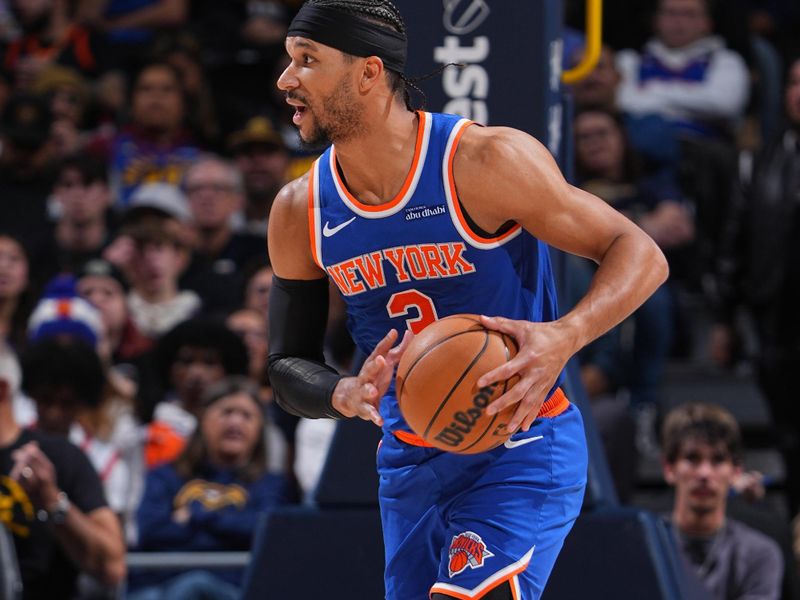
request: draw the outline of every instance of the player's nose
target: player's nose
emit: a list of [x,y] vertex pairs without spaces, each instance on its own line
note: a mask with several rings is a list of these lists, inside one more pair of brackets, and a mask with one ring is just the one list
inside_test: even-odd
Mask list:
[[299,86],[299,82],[293,71],[291,63],[282,73],[279,77],[276,83],[277,87],[282,91],[287,91],[295,89]]

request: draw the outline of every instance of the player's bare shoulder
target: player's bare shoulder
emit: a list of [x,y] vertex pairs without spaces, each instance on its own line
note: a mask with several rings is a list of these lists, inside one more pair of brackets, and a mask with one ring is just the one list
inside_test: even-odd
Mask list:
[[268,236],[269,255],[275,272],[281,276],[302,279],[320,276],[310,253],[308,213],[309,175],[305,174],[285,185],[276,196],[270,212]]
[[[460,162],[465,171],[472,171],[476,169],[503,167],[522,164],[537,163],[544,166],[552,164],[552,159],[546,147],[531,135],[517,129],[506,127],[485,127],[473,126],[467,128],[459,144],[456,156],[456,169]],[[486,173],[481,173],[482,178]]]
[[[505,127],[472,127],[467,128],[458,146],[454,162],[453,173],[460,200],[476,218],[483,213],[487,218],[484,222],[488,224],[501,223],[506,219],[520,220],[522,214],[513,206],[515,199],[527,199],[563,193],[566,183],[548,149],[531,135],[516,129]],[[485,202],[495,197],[497,202]]]
[[284,185],[275,197],[270,214],[270,223],[275,219],[281,220],[294,217],[303,216],[307,214],[308,205],[309,181],[309,174],[307,173]]

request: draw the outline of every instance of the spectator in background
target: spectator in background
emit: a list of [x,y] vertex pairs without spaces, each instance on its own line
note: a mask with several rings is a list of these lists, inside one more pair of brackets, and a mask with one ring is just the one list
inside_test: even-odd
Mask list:
[[48,65],[59,64],[70,67],[90,78],[98,77],[104,70],[106,57],[102,43],[92,32],[74,21],[72,8],[69,0],[11,0],[12,11],[22,30],[22,35],[8,45],[3,58],[3,68],[18,88],[29,88]]
[[[617,111],[617,90],[622,77],[616,67],[614,53],[609,46],[603,45],[596,65],[585,77],[571,86],[570,90],[578,108],[587,107],[594,107],[612,111]],[[586,51],[582,45],[570,58],[573,64],[577,64],[578,59]]]
[[90,24],[95,29],[103,32],[105,41],[109,49],[111,59],[114,64],[126,70],[134,69],[156,37],[159,31],[175,29],[184,24],[188,14],[189,0],[76,0],[76,12],[79,19]]
[[121,272],[111,263],[103,259],[93,259],[88,261],[75,273],[77,294],[88,301],[100,311],[105,331],[105,341],[108,347],[107,353],[113,366],[122,363],[129,364],[139,358],[153,346],[153,340],[142,335],[137,328],[130,315],[126,299],[128,284]]
[[109,586],[118,586],[125,578],[125,545],[118,520],[106,504],[99,478],[84,453],[63,438],[49,436],[39,431],[22,430],[13,418],[12,399],[20,385],[20,369],[13,354],[6,348],[0,348],[0,494],[4,509],[0,514],[0,519],[13,535],[23,582],[23,600],[52,599],[54,590],[63,597],[73,597],[79,570],[88,572]]
[[181,81],[187,104],[187,123],[192,132],[204,147],[217,147],[221,133],[211,87],[205,73],[198,41],[188,33],[178,32],[162,37],[155,45],[152,51],[153,55],[172,65],[181,75]]
[[272,268],[268,265],[264,265],[257,269],[248,277],[245,289],[245,293],[243,307],[254,310],[264,315],[268,315],[269,299],[274,274]]
[[658,146],[686,136],[731,140],[746,107],[750,84],[748,70],[742,57],[726,48],[723,38],[712,35],[713,25],[709,0],[660,0],[654,19],[654,36],[640,53],[628,50],[618,53],[617,64],[622,78],[617,97],[620,109],[635,116],[658,115],[669,122],[672,140],[659,137],[650,140],[647,145],[656,156],[660,153]]
[[55,148],[54,153],[57,158],[68,157],[78,152],[84,144],[84,129],[87,125],[86,119],[91,93],[88,83],[76,70],[59,65],[51,65],[42,70],[35,80],[32,87],[33,92],[48,99],[53,119],[51,134]]
[[125,215],[119,236],[105,254],[106,258],[120,267],[131,285],[128,300],[129,311],[138,330],[148,338],[155,339],[179,323],[200,311],[202,303],[196,292],[179,287],[179,278],[189,264],[192,232],[188,224],[191,217],[185,197],[178,189],[167,184],[149,184],[137,190]]
[[182,281],[185,286],[196,291],[203,297],[206,308],[228,311],[236,307],[239,303],[245,283],[243,274],[251,264],[262,264],[266,261],[267,253],[263,237],[250,233],[238,233],[233,230],[232,221],[235,214],[241,211],[243,205],[242,178],[235,166],[214,155],[205,155],[186,170],[185,187],[197,237],[191,263]]
[[109,223],[109,210],[111,199],[106,167],[96,159],[83,155],[75,155],[62,160],[57,169],[50,204],[55,217],[55,223],[47,228],[43,222],[37,230],[28,233],[34,239],[32,252],[36,266],[37,280],[42,283],[61,273],[72,273],[88,260],[99,257],[112,238],[112,232]]
[[738,308],[745,308],[753,320],[759,346],[755,355],[759,385],[769,405],[776,431],[776,440],[786,465],[786,484],[791,515],[800,511],[800,406],[797,402],[794,377],[800,368],[800,319],[797,308],[800,304],[800,211],[797,200],[800,189],[800,57],[790,64],[784,97],[787,120],[786,128],[756,156],[751,169],[741,173],[741,186],[736,188],[724,233],[718,268],[717,325],[712,332],[711,353],[720,364],[731,365],[738,359],[739,337],[736,327]]
[[290,155],[280,134],[276,131],[268,118],[263,116],[257,116],[248,120],[243,129],[234,133],[229,137],[228,146],[236,164],[244,179],[245,203],[244,210],[246,222],[244,226],[247,231],[265,237],[267,222],[272,203],[279,190],[288,182],[287,178],[290,160]]
[[[228,377],[205,389],[199,411],[199,423],[181,456],[172,463],[153,470],[148,476],[145,493],[139,511],[139,549],[154,551],[245,551],[250,549],[254,527],[260,514],[286,501],[287,480],[282,476],[269,473],[266,464],[263,415],[256,386],[245,377]],[[131,600],[191,600],[200,597],[208,599],[236,599],[240,594],[241,569],[211,572],[195,570],[178,575],[171,573],[158,574],[160,581],[130,594]]]
[[[674,134],[674,126],[663,116],[657,113],[635,114],[623,111],[617,100],[622,78],[616,64],[614,52],[607,46],[603,46],[597,65],[586,77],[572,86],[571,89],[577,109],[589,108],[600,109],[621,115],[629,141],[644,160],[643,165],[647,172],[666,173],[671,177],[675,176],[674,167],[680,160],[680,150],[679,141]],[[572,57],[577,61],[578,53]]]
[[9,0],[2,0],[0,3],[0,44],[5,45],[19,36],[19,31],[17,23],[12,14]]
[[21,243],[14,237],[0,233],[0,344],[8,344],[19,350],[24,347],[27,336],[27,323],[29,314],[32,307],[32,301],[29,280],[29,263],[26,251]]
[[766,38],[774,45],[779,52],[785,64],[789,63],[794,56],[800,51],[800,41],[797,34],[800,29],[800,5],[793,0],[743,0],[742,2],[748,10],[747,19],[747,25],[750,31]]
[[99,137],[88,146],[89,151],[100,155],[109,161],[117,208],[125,208],[138,186],[149,183],[166,183],[177,186],[181,184],[185,170],[200,154],[186,126],[186,104],[180,74],[171,64],[155,61],[143,66],[135,79],[131,98],[130,123],[110,139]]
[[42,98],[24,93],[16,93],[9,98],[0,117],[0,142],[2,149],[0,156],[0,222],[6,232],[25,238],[38,229],[47,221],[47,200],[52,184],[52,166],[54,151],[51,136],[52,118],[47,101]]
[[[679,199],[679,190],[669,181],[643,177],[635,154],[628,143],[620,117],[606,110],[587,108],[577,114],[574,123],[577,185],[603,199],[618,210],[627,215],[652,237],[669,258],[670,250],[686,245],[693,239],[694,231],[691,215]],[[623,374],[623,383],[628,387],[637,425],[637,445],[641,453],[653,456],[657,451],[655,424],[659,403],[659,394],[665,365],[671,348],[674,325],[674,296],[668,285],[662,285],[632,316],[634,335],[632,347],[628,349],[628,367]]]
[[229,329],[241,337],[247,349],[249,359],[248,376],[261,387],[261,398],[263,403],[267,404],[272,401],[272,395],[267,374],[268,340],[268,328],[266,314],[249,308],[242,308],[233,312],[227,317],[226,322]]
[[576,173],[580,185],[600,197],[631,218],[643,229],[666,251],[692,242],[694,232],[691,214],[681,199],[681,192],[675,181],[664,174],[648,176],[643,172],[641,159],[630,146],[621,116],[607,109],[587,107],[577,113],[574,120]]
[[[294,484],[293,467],[294,436],[297,419],[284,411],[275,403],[267,372],[268,340],[268,328],[266,314],[249,308],[242,308],[230,314],[226,320],[227,327],[241,338],[247,348],[249,363],[248,370],[249,378],[259,389],[259,398],[268,417],[268,430],[265,434],[269,444],[270,467],[286,474]],[[294,487],[293,499],[299,499],[299,491]]]
[[212,384],[226,376],[246,374],[248,369],[247,349],[241,339],[220,320],[208,317],[197,317],[180,323],[159,340],[152,356],[152,370],[153,380],[144,380],[139,397],[146,403],[140,411],[144,421],[149,421],[145,459],[149,467],[173,460],[182,449],[185,441],[195,429],[203,392]]
[[[625,394],[618,393],[624,383],[624,364],[621,337],[622,325],[613,328],[580,350],[577,355],[581,382],[590,401],[591,409],[597,429],[601,436],[604,451],[620,502],[627,505],[633,498],[637,476],[637,461],[635,425],[629,399]],[[564,272],[565,281],[563,310],[569,310],[583,297],[589,287],[596,268],[594,263],[582,257],[567,255]]]
[[742,444],[738,425],[732,415],[719,406],[704,404],[686,404],[671,411],[665,418],[662,431],[663,469],[665,479],[676,490],[671,520],[677,540],[685,558],[715,600],[750,599],[776,600],[780,599],[784,562],[779,547],[773,540],[741,523],[726,517],[727,498],[733,482],[741,474]]
[[104,329],[101,314],[86,301],[74,295],[74,278],[62,276],[48,286],[48,296],[41,300],[32,314],[29,329],[30,345],[22,355],[23,371],[23,389],[35,403],[35,422],[30,424],[48,434],[66,436],[86,453],[101,479],[109,505],[127,527],[131,524],[143,483],[143,451],[139,426],[133,415],[135,388],[132,382],[110,367],[107,356],[98,350],[103,347]]

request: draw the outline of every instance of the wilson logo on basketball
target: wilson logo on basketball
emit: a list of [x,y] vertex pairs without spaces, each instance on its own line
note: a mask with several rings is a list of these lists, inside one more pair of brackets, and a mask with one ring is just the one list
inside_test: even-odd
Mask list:
[[449,446],[456,447],[464,440],[464,436],[470,433],[483,414],[485,409],[492,399],[497,383],[482,388],[473,397],[472,402],[473,406],[464,411],[458,411],[453,416],[453,421],[439,433],[435,437],[436,440]]
[[468,567],[475,569],[482,567],[484,564],[484,559],[495,555],[488,551],[485,544],[480,536],[470,531],[466,531],[453,537],[449,550],[449,564],[448,562],[449,575],[451,578],[465,570]]

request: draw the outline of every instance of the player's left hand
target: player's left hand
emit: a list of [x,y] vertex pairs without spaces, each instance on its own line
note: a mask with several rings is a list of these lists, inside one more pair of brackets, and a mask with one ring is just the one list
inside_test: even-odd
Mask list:
[[487,407],[487,414],[493,415],[516,403],[520,404],[508,425],[508,430],[513,432],[520,428],[524,431],[528,430],[534,421],[545,400],[545,396],[552,387],[567,361],[574,352],[574,347],[567,333],[558,322],[537,323],[521,320],[513,320],[501,317],[492,317],[482,316],[481,321],[486,328],[508,334],[517,340],[519,349],[515,357],[480,377],[476,385],[482,387],[498,381],[503,381],[518,375],[520,379],[513,387]]
[[374,422],[378,427],[384,423],[378,409],[381,398],[387,391],[399,360],[413,338],[413,334],[409,331],[405,332],[400,343],[394,346],[399,336],[398,330],[392,329],[376,346],[364,363],[358,375],[341,379],[334,390],[332,404],[335,409],[346,417],[357,417]]

